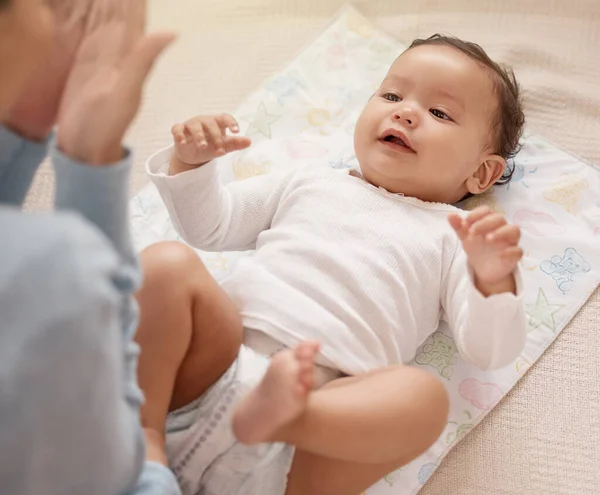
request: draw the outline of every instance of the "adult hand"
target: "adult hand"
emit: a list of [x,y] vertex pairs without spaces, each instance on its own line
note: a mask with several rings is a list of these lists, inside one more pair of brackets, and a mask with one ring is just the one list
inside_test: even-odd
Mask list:
[[48,0],[47,5],[53,15],[55,25],[54,42],[49,54],[31,76],[22,89],[21,94],[8,113],[6,123],[11,129],[29,139],[36,141],[42,141],[48,136],[56,122],[59,106],[70,70],[83,36],[90,7],[95,0]]
[[59,148],[71,158],[87,163],[99,165],[113,163],[123,158],[122,141],[125,133],[137,113],[140,105],[143,85],[156,59],[175,38],[172,33],[145,35],[146,0],[121,0],[109,4],[103,3],[91,12],[85,34],[74,63],[59,110],[57,143]]

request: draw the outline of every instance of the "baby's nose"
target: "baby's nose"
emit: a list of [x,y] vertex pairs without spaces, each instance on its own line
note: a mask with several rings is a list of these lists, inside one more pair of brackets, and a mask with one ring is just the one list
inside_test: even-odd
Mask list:
[[405,105],[400,108],[398,108],[394,114],[394,120],[399,121],[409,126],[413,126],[417,124],[417,115],[413,108]]

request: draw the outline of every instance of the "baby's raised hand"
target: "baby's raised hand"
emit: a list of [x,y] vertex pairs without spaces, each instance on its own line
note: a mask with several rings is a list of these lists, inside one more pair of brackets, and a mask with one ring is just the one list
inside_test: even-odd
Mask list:
[[475,282],[478,289],[486,296],[502,292],[515,292],[515,282],[513,273],[523,254],[522,250],[518,245],[520,238],[520,226],[509,224],[504,215],[495,212],[486,205],[475,209],[465,219],[457,214],[451,214],[448,220],[459,237],[475,275]]
[[[199,116],[191,119],[182,124],[176,124],[172,129],[175,146],[176,157],[184,164],[190,166],[198,166],[231,152],[248,148],[251,144],[251,140],[246,137],[236,135],[239,131],[239,127],[235,119],[229,113],[213,116]],[[227,130],[231,131],[234,135],[227,134]]]

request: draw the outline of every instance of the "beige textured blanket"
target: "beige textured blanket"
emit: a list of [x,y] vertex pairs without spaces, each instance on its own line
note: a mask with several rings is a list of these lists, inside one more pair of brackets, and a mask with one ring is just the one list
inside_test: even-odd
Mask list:
[[[600,344],[600,291],[596,292],[554,344],[508,396],[470,435],[451,452],[422,492],[427,495],[600,494]],[[600,165],[600,0],[356,0],[353,5],[402,43],[441,30],[482,44],[495,59],[512,64],[524,89],[529,130],[542,135],[561,147]],[[231,111],[268,76],[288,62],[326,27],[334,14],[344,4],[344,0],[152,0],[151,26],[180,31],[181,39],[158,66],[150,84],[142,114],[129,139],[138,152],[133,180],[134,193],[146,182],[142,164],[150,152],[169,143],[170,124],[198,113]],[[52,176],[47,166],[40,173],[27,203],[30,210],[48,207],[52,191]]]

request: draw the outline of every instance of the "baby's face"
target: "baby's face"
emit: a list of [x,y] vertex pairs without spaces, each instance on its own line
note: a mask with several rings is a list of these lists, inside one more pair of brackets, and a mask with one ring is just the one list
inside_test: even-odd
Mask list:
[[491,122],[496,103],[492,80],[486,70],[461,52],[451,47],[426,45],[406,51],[394,62],[379,89],[364,108],[355,128],[355,151],[364,177],[368,181],[389,191],[430,201],[453,203],[461,199],[469,191],[472,181],[466,182],[479,168],[491,152]]

